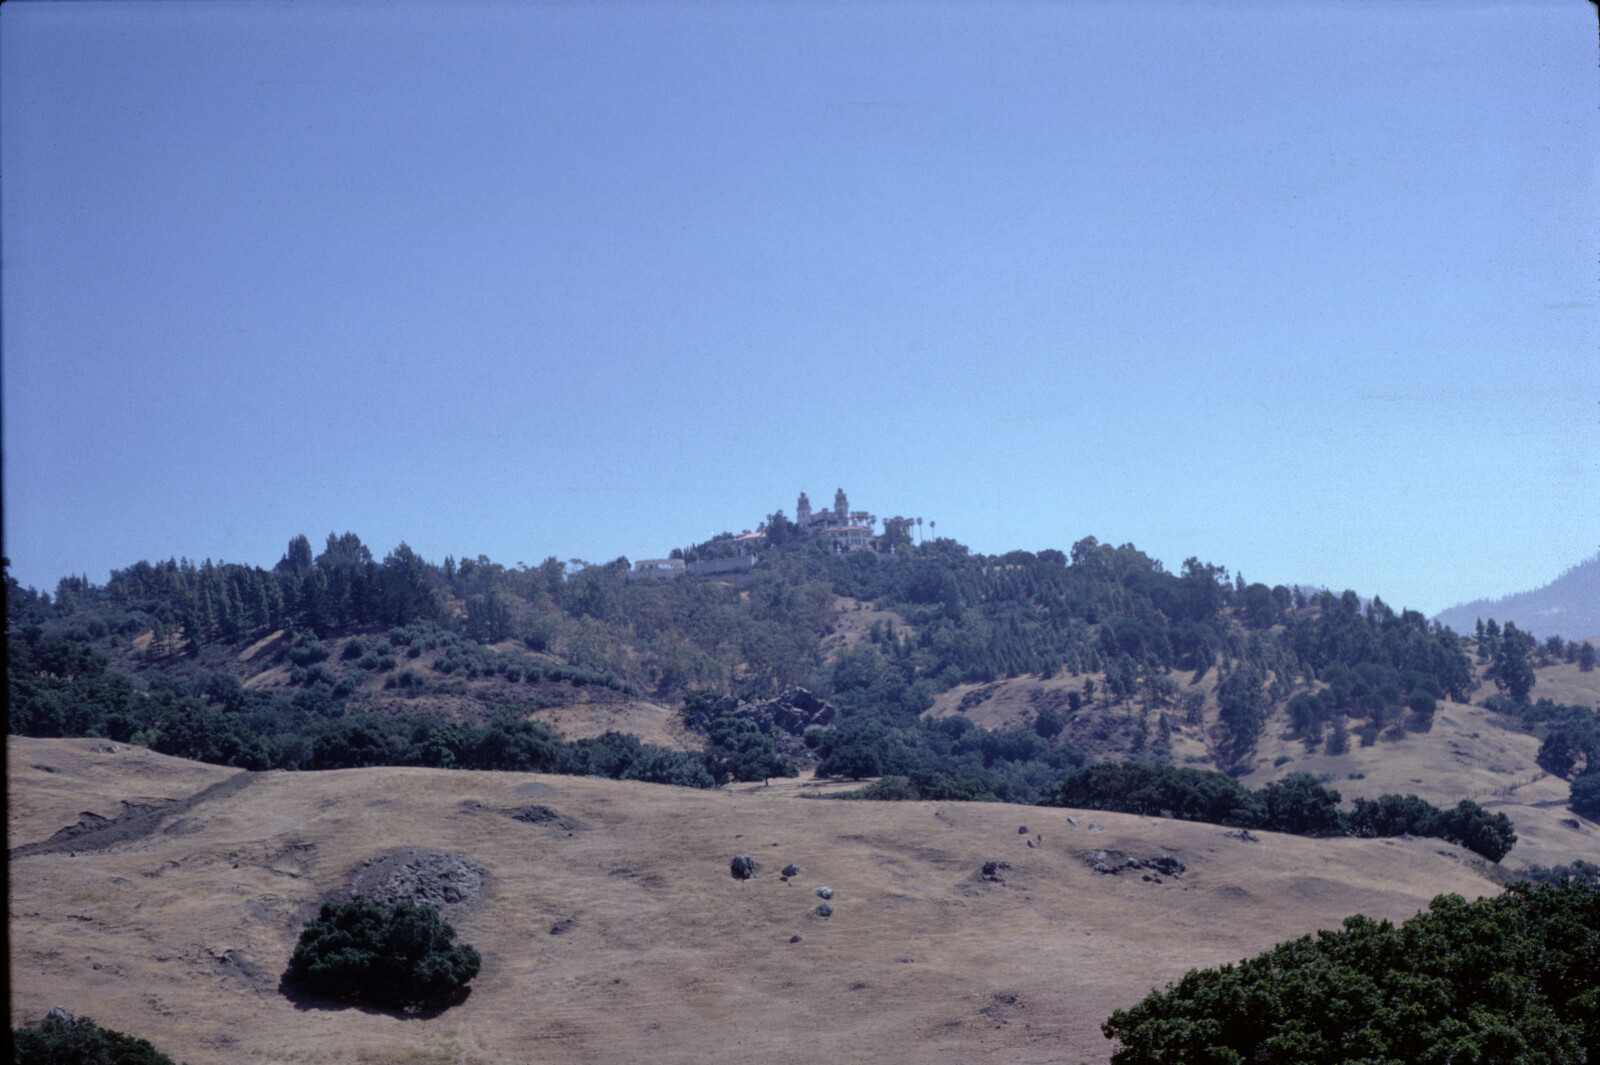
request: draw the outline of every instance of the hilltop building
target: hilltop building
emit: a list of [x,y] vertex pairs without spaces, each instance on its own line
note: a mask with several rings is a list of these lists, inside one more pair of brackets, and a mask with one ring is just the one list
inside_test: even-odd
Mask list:
[[686,563],[682,558],[643,560],[635,562],[632,569],[622,574],[623,580],[627,582],[650,580],[672,580],[688,574],[711,574],[735,572],[751,569],[758,559],[752,554],[743,554],[732,557]]
[[[836,490],[831,509],[814,510],[807,494],[803,491],[798,495],[794,524],[802,533],[823,539],[834,552],[841,554],[872,550],[899,558],[895,544],[909,542],[908,529],[914,519],[892,518],[884,520],[885,532],[882,536],[873,530],[879,519],[866,511],[851,511],[846,493],[842,487]],[[754,567],[769,535],[764,522],[755,532],[747,530],[736,536],[723,534],[715,538],[709,553],[716,557],[687,562],[677,550],[670,558],[637,560],[620,575],[625,582],[669,581],[693,574],[737,573]],[[567,576],[589,566],[585,561],[573,560],[567,568]]]
[[800,493],[796,506],[796,523],[803,532],[825,537],[836,551],[841,553],[876,549],[881,538],[874,534],[872,527],[876,522],[876,517],[863,511],[850,512],[846,494],[841,486],[835,493],[833,508],[814,512],[808,497],[804,490]]

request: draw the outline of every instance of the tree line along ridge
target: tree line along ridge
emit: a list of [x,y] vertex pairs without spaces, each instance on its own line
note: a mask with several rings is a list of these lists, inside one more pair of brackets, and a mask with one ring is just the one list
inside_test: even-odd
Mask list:
[[[1596,791],[1592,709],[1533,710],[1534,667],[1555,660],[1592,661],[1592,648],[1489,623],[1471,638],[1374,599],[1261,585],[1191,557],[1175,575],[1134,547],[1082,539],[1070,549],[982,556],[947,538],[901,547],[895,556],[835,553],[815,537],[778,538],[747,573],[630,583],[626,559],[569,573],[557,560],[510,568],[483,557],[428,563],[403,543],[378,561],[355,534],[329,535],[320,554],[300,535],[271,570],[229,563],[141,562],[113,573],[105,585],[64,577],[53,596],[7,582],[10,730],[28,735],[102,735],[201,760],[250,768],[403,764],[552,769],[694,785],[791,771],[792,763],[735,711],[705,734],[711,756],[655,748],[618,733],[569,745],[527,717],[582,690],[684,705],[706,692],[744,704],[804,685],[838,709],[832,727],[806,735],[806,754],[826,772],[854,777],[896,775],[928,792],[1033,803],[1088,760],[1065,726],[1085,705],[1124,708],[1140,721],[1127,756],[1157,765],[1171,760],[1171,731],[1201,724],[1218,767],[1248,767],[1269,715],[1281,707],[1306,748],[1337,750],[1429,727],[1439,699],[1468,700],[1477,688],[1474,654],[1516,722],[1551,735],[1547,763],[1571,778],[1578,803]],[[986,730],[959,718],[935,722],[923,717],[940,691],[1022,675],[1087,677],[1062,708],[1043,707],[1031,729]],[[894,617],[842,651],[826,648],[837,596],[871,603]],[[287,670],[287,685],[245,688],[237,662],[239,647],[272,636],[273,662]],[[442,722],[428,707],[443,699],[475,709],[468,721]],[[711,556],[726,535],[682,552]],[[1195,684],[1214,675],[1209,702]]]

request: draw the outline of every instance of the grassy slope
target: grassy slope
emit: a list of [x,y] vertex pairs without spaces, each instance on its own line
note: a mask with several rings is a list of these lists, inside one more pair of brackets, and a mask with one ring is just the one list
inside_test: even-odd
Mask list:
[[[1356,912],[1403,920],[1441,891],[1476,896],[1496,889],[1470,854],[1436,841],[1318,841],[1263,833],[1257,844],[1233,839],[1214,826],[985,804],[875,804],[802,801],[806,782],[708,793],[590,779],[376,768],[321,774],[262,773],[240,790],[195,807],[147,837],[98,852],[34,855],[11,865],[12,1023],[34,1021],[56,1003],[150,1039],[179,1060],[229,1062],[292,1060],[451,1062],[963,1061],[993,1052],[1006,1062],[1105,1061],[1110,1049],[1097,1030],[1105,1015],[1193,966],[1232,961]],[[276,987],[301,922],[367,858],[409,845],[456,851],[490,870],[487,892],[456,924],[485,954],[484,968],[467,1003],[428,1020],[350,1009],[296,1008]],[[95,741],[8,739],[10,846],[43,840],[87,810],[114,816],[122,799],[187,796],[231,772]],[[1176,853],[1190,872],[1164,884],[1094,874],[1081,859],[1088,849]],[[467,808],[474,801],[492,809],[543,803],[588,826],[572,834]],[[739,850],[755,854],[766,870],[753,882],[733,881],[726,863]],[[981,882],[975,874],[985,858],[1010,862],[1005,885]],[[811,916],[818,884],[837,889],[831,920]],[[788,860],[804,869],[794,886],[772,874]],[[575,919],[566,935],[550,935],[552,922]],[[1019,824],[1044,841],[1028,849]]]
[[[703,741],[684,730],[674,708],[645,697],[630,696],[599,685],[575,686],[567,682],[513,683],[497,676],[467,680],[460,675],[448,676],[430,668],[437,652],[430,651],[415,660],[399,655],[396,671],[411,669],[428,682],[429,688],[419,695],[384,687],[386,673],[365,671],[341,655],[350,638],[359,638],[369,648],[387,637],[386,627],[370,627],[324,640],[331,653],[324,665],[338,677],[352,677],[360,687],[344,702],[353,711],[484,722],[497,706],[522,709],[566,739],[580,739],[611,730],[636,734],[643,742],[680,749],[698,748]],[[254,641],[242,641],[234,646],[208,644],[198,665],[239,676],[246,689],[275,690],[291,697],[300,689],[291,684],[287,642],[280,631]],[[141,657],[150,642],[148,633],[132,641],[131,649],[116,658],[114,667],[151,676],[164,668],[189,666],[180,654],[153,664]],[[529,652],[519,641],[507,640],[490,646],[493,650],[531,664],[565,664],[556,656]]]
[[[1516,824],[1519,842],[1503,863],[1512,871],[1582,859],[1600,863],[1600,825],[1573,815],[1566,807],[1567,783],[1544,774],[1535,761],[1540,739],[1508,727],[1499,717],[1478,706],[1441,702],[1432,731],[1362,747],[1352,733],[1350,751],[1345,755],[1309,754],[1293,733],[1281,707],[1269,722],[1258,745],[1255,771],[1240,779],[1252,789],[1296,771],[1320,775],[1348,801],[1358,797],[1413,793],[1437,805],[1448,806],[1468,797],[1494,812],[1504,812]],[[1040,702],[1057,700],[1070,690],[1081,690],[1085,678],[1062,676],[1045,680],[1030,675],[987,685],[962,685],[937,697],[930,716],[961,712],[988,729],[1030,727]],[[1080,744],[1094,759],[1123,759],[1139,713],[1135,704],[1112,708],[1100,705],[1071,722],[1061,738]],[[1538,669],[1533,696],[1570,704],[1600,706],[1600,669],[1583,674],[1576,665],[1560,664]],[[1206,737],[1216,722],[1214,670],[1196,686],[1177,673],[1181,691],[1197,690],[1206,694],[1205,723],[1197,728],[1176,724],[1172,738],[1173,762],[1215,769]],[[1481,699],[1495,691],[1485,680],[1474,697]],[[1099,687],[1104,676],[1092,675]]]

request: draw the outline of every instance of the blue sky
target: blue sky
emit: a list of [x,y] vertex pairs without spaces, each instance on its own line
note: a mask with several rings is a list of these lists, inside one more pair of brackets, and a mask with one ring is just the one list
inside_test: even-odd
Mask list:
[[427,558],[485,554],[499,562],[653,557],[845,487],[855,508],[924,517],[979,552],[1067,547],[1083,536],[1135,544],[1175,569],[1192,554],[1264,581],[1326,583],[1428,611],[1540,585],[1600,548],[1600,170],[1595,9],[1583,3],[591,4],[62,3],[19,0],[0,6],[0,341],[3,345],[5,550],[24,585],[176,555],[272,565],[292,535],[355,531],[380,556],[403,539]]

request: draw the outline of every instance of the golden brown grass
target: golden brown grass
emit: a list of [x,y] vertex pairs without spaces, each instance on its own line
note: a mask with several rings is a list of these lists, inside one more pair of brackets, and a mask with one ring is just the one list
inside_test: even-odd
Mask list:
[[835,596],[832,601],[832,632],[822,641],[822,649],[827,661],[833,661],[868,637],[874,624],[887,631],[891,626],[897,639],[914,638],[917,632],[903,617],[894,611],[879,609],[871,602],[862,602],[848,596]]
[[[1536,736],[1507,727],[1507,723],[1481,706],[1442,702],[1430,732],[1383,736],[1371,747],[1362,747],[1353,731],[1347,754],[1308,753],[1281,706],[1269,719],[1253,759],[1254,770],[1240,779],[1254,789],[1294,772],[1311,772],[1342,794],[1347,808],[1356,797],[1374,799],[1383,794],[1415,794],[1437,805],[1451,806],[1466,797],[1495,812],[1504,812],[1515,823],[1519,841],[1503,863],[1512,872],[1567,863],[1577,858],[1600,863],[1600,826],[1567,810],[1568,783],[1544,773],[1535,762],[1540,741]],[[1103,693],[1104,675],[1041,677],[1029,674],[984,685],[964,684],[937,696],[928,717],[962,713],[985,728],[1030,728],[1042,701],[1059,701],[1069,691],[1082,691],[1085,679],[1093,679]],[[1062,735],[1086,750],[1092,759],[1133,757],[1127,744],[1142,713],[1135,701],[1114,707],[1101,703],[1082,712]],[[1215,689],[1218,671],[1212,670],[1197,684],[1176,672],[1180,692],[1197,691],[1206,698],[1202,724],[1185,726],[1170,707],[1172,762],[1204,769],[1217,769],[1210,740],[1216,725]],[[1560,664],[1537,669],[1533,696],[1570,704],[1600,707],[1600,669],[1583,674],[1576,665]],[[1476,666],[1481,686],[1473,696],[1480,701],[1495,691]],[[1158,711],[1148,716],[1153,741]]]
[[[404,769],[265,774],[139,839],[105,851],[28,856],[11,864],[12,1023],[29,1023],[57,1004],[148,1039],[189,1062],[324,1061],[392,1063],[786,1062],[1105,1061],[1110,1049],[1097,1027],[1108,1013],[1196,966],[1235,960],[1356,913],[1403,920],[1441,891],[1474,896],[1496,890],[1471,855],[1437,841],[1321,841],[1264,834],[1252,844],[1209,825],[988,804],[807,802],[807,781],[706,792],[578,778]],[[484,895],[456,924],[486,959],[469,1000],[431,1019],[355,1009],[298,1008],[277,986],[301,924],[323,899],[341,894],[360,862],[404,846],[454,851],[490,870]],[[87,810],[114,815],[122,798],[186,796],[230,773],[133,749],[96,753],[103,741],[12,739],[8,741],[11,846],[43,840]],[[1082,852],[1175,853],[1189,872],[1163,884],[1093,873]],[[515,822],[492,811],[543,803],[587,826],[576,831]],[[728,859],[743,850],[763,863],[762,875],[745,883],[728,876]],[[980,881],[977,870],[985,859],[1009,862],[1002,884]],[[835,888],[833,917],[816,917],[815,887]],[[803,870],[792,885],[775,876],[791,860]]]

